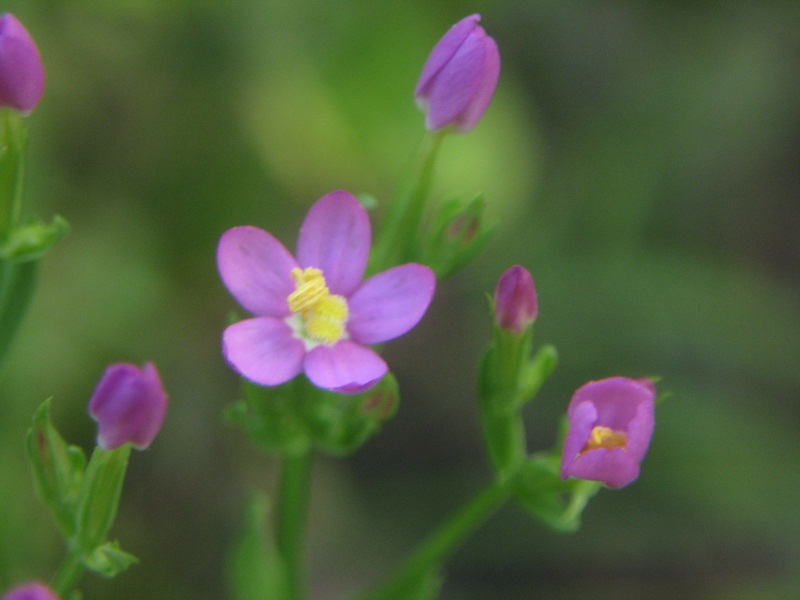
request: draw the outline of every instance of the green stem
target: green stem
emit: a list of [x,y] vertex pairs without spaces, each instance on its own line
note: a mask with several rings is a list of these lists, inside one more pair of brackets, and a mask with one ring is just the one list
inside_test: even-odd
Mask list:
[[482,524],[490,517],[509,499],[514,478],[508,477],[496,481],[474,498],[459,511],[432,533],[395,573],[390,579],[374,590],[358,597],[358,600],[404,600],[428,578],[435,575],[447,558]]
[[28,261],[20,262],[0,256],[0,364],[8,350],[30,302],[35,287],[38,270],[38,261]]
[[435,161],[446,132],[442,131],[426,134],[410,167],[402,178],[389,206],[379,237],[373,251],[369,272],[374,273],[409,260],[413,259],[413,253],[419,243],[419,237],[425,206],[432,184]]
[[305,597],[304,584],[304,538],[310,498],[310,483],[313,460],[311,449],[297,454],[288,454],[284,456],[281,477],[277,510],[277,525],[276,529],[278,549],[284,562],[291,596],[288,600],[300,600]]
[[51,587],[60,598],[68,598],[70,593],[76,588],[84,573],[84,569],[81,560],[81,555],[75,546],[71,546],[68,551],[59,569],[54,576]]

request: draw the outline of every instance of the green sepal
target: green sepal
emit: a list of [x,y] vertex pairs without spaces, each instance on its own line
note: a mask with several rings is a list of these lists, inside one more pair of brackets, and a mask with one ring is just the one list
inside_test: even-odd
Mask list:
[[113,450],[105,450],[99,447],[95,448],[84,475],[78,498],[76,543],[79,549],[91,550],[104,544],[110,529],[116,517],[128,462],[132,446],[127,443]]
[[121,549],[117,540],[106,543],[96,548],[83,556],[82,563],[86,569],[106,578],[111,578],[126,570],[131,566],[139,562],[137,557]]
[[268,451],[286,455],[298,455],[313,447],[334,455],[341,456],[352,453],[380,430],[382,424],[396,413],[399,397],[398,385],[393,375],[389,372],[373,388],[360,394],[342,394],[319,389],[301,376],[279,387],[262,387],[244,380],[244,399],[234,403],[225,411],[229,421],[245,430],[257,444]]
[[352,453],[362,446],[370,438],[380,431],[382,424],[395,415],[399,404],[399,389],[396,379],[391,373],[387,373],[375,386],[360,394],[348,395],[319,390],[313,399],[313,403],[308,404],[306,413],[309,430],[316,446],[323,451],[336,456],[344,456]]
[[56,524],[66,539],[72,538],[76,529],[76,517],[78,497],[86,466],[86,458],[81,448],[67,444],[52,423],[50,415],[50,398],[40,405],[35,414],[32,428],[27,431],[26,442],[27,455],[32,467],[36,493],[41,502],[48,508]]
[[488,241],[493,231],[484,224],[484,211],[486,204],[483,194],[479,194],[465,205],[460,199],[451,199],[444,204],[435,216],[422,241],[422,247],[416,260],[431,267],[438,278],[444,278],[461,269],[481,251]]
[[275,387],[263,387],[242,379],[244,398],[228,407],[225,414],[228,421],[244,430],[256,444],[268,451],[279,453],[295,454],[305,452],[312,443],[307,429],[300,404],[302,397],[299,388],[302,384],[302,378],[298,377],[284,385]]
[[548,453],[532,456],[522,465],[515,479],[513,493],[518,503],[531,514],[555,529],[564,532],[573,532],[579,528],[581,514],[588,502],[602,486],[598,482],[571,479],[563,480],[560,475],[560,455],[556,453]]
[[49,251],[52,246],[69,232],[69,225],[65,219],[56,214],[51,223],[36,220],[32,220],[22,224],[12,230],[5,245],[0,250],[2,256],[8,260],[19,262],[32,261],[40,258]]
[[515,407],[520,408],[525,404],[535,397],[541,387],[553,372],[558,364],[558,354],[556,348],[552,345],[548,344],[543,346],[539,349],[531,360],[524,365],[519,376],[519,390],[516,396]]
[[269,526],[269,501],[265,495],[256,495],[250,500],[246,513],[243,531],[233,548],[228,565],[229,587],[233,598],[237,600],[283,600],[290,597],[288,578],[284,564],[275,544],[274,533]]

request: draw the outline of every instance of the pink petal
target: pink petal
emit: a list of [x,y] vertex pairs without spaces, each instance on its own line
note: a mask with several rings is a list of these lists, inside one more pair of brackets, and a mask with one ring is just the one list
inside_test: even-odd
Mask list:
[[298,266],[296,261],[280,242],[267,232],[253,226],[243,226],[228,230],[222,236],[218,245],[217,258],[218,269],[224,284],[236,300],[251,313],[259,316],[276,317],[284,317],[290,314],[287,298],[296,288],[290,274],[292,269]]
[[388,371],[388,367],[381,357],[369,348],[347,340],[343,340],[332,346],[317,346],[306,355],[304,363],[304,371],[309,380],[318,387],[342,393],[352,394],[359,393],[368,389],[378,382]]
[[371,228],[367,212],[357,199],[351,194],[345,191],[335,191],[324,196],[311,207],[300,230],[297,248],[297,259],[302,267],[313,267],[321,269],[331,292],[338,295],[349,296],[361,282],[366,268],[371,242]]
[[451,27],[434,47],[429,56],[424,66],[415,90],[415,95],[420,102],[424,102],[423,97],[428,94],[427,86],[437,74],[450,60],[476,25],[480,20],[480,14],[473,14],[459,21]]
[[599,481],[612,488],[624,487],[638,478],[640,471],[639,462],[632,457],[624,448],[600,448],[584,452],[566,468],[566,476],[590,480]]
[[410,263],[396,267],[371,277],[362,284],[348,300],[350,315],[347,325],[348,331],[354,341],[364,344],[372,344],[387,341],[405,333],[415,326],[425,314],[434,294],[436,282],[432,270],[422,265]]
[[[488,38],[482,28],[476,26],[452,57],[450,61],[431,84],[430,90],[428,116],[425,124],[429,130],[436,130],[457,120],[468,108],[472,100],[482,88],[489,48],[486,42]],[[490,88],[493,93],[494,84]],[[491,92],[487,101],[491,98]]]
[[245,378],[263,386],[274,386],[287,382],[300,373],[305,352],[305,347],[302,341],[295,338],[290,327],[281,320],[273,318],[255,318],[238,322],[226,328],[223,334],[223,354],[230,365]]

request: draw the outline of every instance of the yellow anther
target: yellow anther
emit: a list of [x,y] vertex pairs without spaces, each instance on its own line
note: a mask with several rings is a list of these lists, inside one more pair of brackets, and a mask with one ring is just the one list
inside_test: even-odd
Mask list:
[[308,309],[321,300],[329,295],[327,285],[321,270],[309,267],[303,270],[296,268],[292,269],[291,275],[295,282],[296,286],[296,290],[287,297],[290,310],[295,313],[300,313],[305,317]]
[[287,297],[290,310],[302,317],[302,336],[315,342],[329,345],[337,342],[346,335],[345,324],[349,315],[346,299],[338,295],[331,295],[321,270],[311,267],[304,269],[296,268],[291,271],[291,276],[295,282],[296,290]]
[[595,426],[592,430],[591,434],[583,450],[584,452],[595,449],[602,448],[609,449],[617,447],[625,448],[627,441],[625,433],[613,430],[610,428],[602,426]]
[[329,295],[316,303],[310,309],[306,318],[305,327],[308,336],[318,341],[328,344],[332,344],[340,340],[345,332],[345,325],[348,315],[348,309],[346,301],[343,297],[336,295]]

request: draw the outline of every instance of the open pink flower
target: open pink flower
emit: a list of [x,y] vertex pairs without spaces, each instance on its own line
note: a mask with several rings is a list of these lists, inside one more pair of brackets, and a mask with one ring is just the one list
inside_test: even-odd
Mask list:
[[638,477],[641,463],[647,451],[654,428],[655,387],[650,380],[635,380],[622,377],[612,377],[607,379],[587,383],[576,391],[568,407],[569,430],[564,443],[561,470],[562,478],[572,477],[603,482],[608,487],[616,488],[628,485]]
[[272,235],[256,227],[244,226],[228,230],[222,235],[217,252],[218,269],[224,284],[237,301],[255,317],[231,325],[223,332],[223,354],[230,365],[245,378],[263,386],[275,386],[287,382],[302,372],[318,387],[344,393],[357,393],[370,388],[384,376],[388,369],[382,358],[367,346],[390,340],[405,333],[417,324],[429,307],[435,288],[435,276],[428,267],[411,263],[395,267],[363,281],[371,244],[371,228],[367,212],[355,197],[344,191],[335,191],[324,196],[311,207],[300,230],[296,258]]

